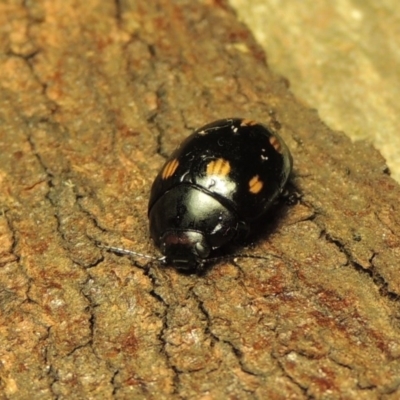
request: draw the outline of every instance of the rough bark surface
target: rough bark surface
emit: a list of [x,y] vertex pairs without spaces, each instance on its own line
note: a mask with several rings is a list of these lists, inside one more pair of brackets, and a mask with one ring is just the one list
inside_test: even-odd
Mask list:
[[[399,186],[391,179],[380,154],[367,144],[353,144],[342,134],[328,130],[315,111],[306,108],[291,95],[285,80],[270,74],[262,52],[249,33],[223,1],[209,0],[99,1],[8,1],[0,3],[0,212],[0,387],[2,398],[19,399],[124,398],[285,399],[327,398],[394,399],[400,396],[400,276],[397,269],[400,252]],[[147,201],[150,186],[165,157],[191,130],[215,119],[238,115],[271,124],[283,136],[292,151],[295,167],[291,186],[302,195],[298,204],[282,206],[252,247],[239,250],[266,256],[262,259],[241,259],[217,263],[202,276],[184,275],[177,271],[103,252],[95,244],[95,239],[154,255],[157,251],[148,238]]]

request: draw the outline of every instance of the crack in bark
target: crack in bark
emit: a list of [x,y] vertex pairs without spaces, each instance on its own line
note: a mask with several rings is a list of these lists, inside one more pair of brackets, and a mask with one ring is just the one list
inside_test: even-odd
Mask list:
[[121,2],[121,0],[114,0],[115,8],[115,18],[117,22],[117,25],[119,29],[122,29],[123,18],[122,13],[123,15],[123,8]]
[[[265,375],[255,373],[245,366],[243,362],[243,356],[241,350],[234,345],[231,341],[219,338],[217,335],[212,332],[212,317],[208,312],[203,302],[196,293],[192,289],[191,293],[196,300],[198,304],[198,308],[204,316],[207,323],[206,325],[205,332],[209,336],[214,344],[218,342],[226,344],[231,350],[235,357],[242,372],[256,377],[262,377]],[[252,393],[256,390],[247,390],[242,384],[242,389],[247,392]]]
[[20,256],[17,252],[17,248],[19,240],[18,241],[17,235],[17,231],[13,225],[12,220],[12,218],[8,215],[10,211],[7,207],[6,209],[2,210],[2,215],[4,215],[5,220],[7,224],[7,226],[11,234],[11,241],[10,252],[14,259],[6,262],[4,265],[11,262],[15,262],[20,263]]
[[162,327],[157,337],[160,342],[162,349],[162,353],[165,358],[167,366],[173,371],[173,388],[172,395],[179,395],[180,378],[181,373],[176,367],[173,363],[172,359],[168,352],[166,348],[167,344],[165,337],[165,335],[169,328],[168,321],[168,314],[170,307],[168,303],[161,295],[156,292],[157,287],[160,286],[152,268],[148,268],[144,273],[150,280],[152,282],[153,288],[149,293],[153,298],[164,306],[164,310],[163,314],[158,316],[162,321]]
[[372,262],[376,255],[374,251],[369,261],[371,267],[366,269],[355,261],[350,251],[346,247],[339,239],[335,239],[326,231],[322,229],[321,235],[327,242],[335,245],[339,251],[345,255],[347,260],[347,265],[351,266],[360,273],[368,275],[374,283],[378,288],[380,294],[388,299],[393,302],[400,302],[400,295],[394,292],[389,291],[388,288],[389,284],[385,280],[382,275],[377,272],[376,268]]
[[304,395],[308,400],[310,397],[307,392],[308,392],[308,387],[302,384],[295,379],[295,377],[290,374],[286,369],[280,357],[277,357],[272,351],[270,356],[276,360],[276,364],[279,369],[284,377],[285,377],[297,387]]

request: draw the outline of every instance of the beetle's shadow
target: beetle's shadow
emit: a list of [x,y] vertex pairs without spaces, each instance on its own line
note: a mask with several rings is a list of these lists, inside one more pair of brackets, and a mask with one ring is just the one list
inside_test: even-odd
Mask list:
[[282,223],[282,221],[292,206],[298,203],[301,199],[301,195],[293,185],[289,183],[286,191],[269,209],[263,216],[250,226],[248,234],[240,236],[230,243],[212,253],[211,257],[220,257],[222,258],[229,257],[233,258],[247,255],[242,252],[250,251],[257,246],[257,244],[267,240],[271,233],[275,232]]

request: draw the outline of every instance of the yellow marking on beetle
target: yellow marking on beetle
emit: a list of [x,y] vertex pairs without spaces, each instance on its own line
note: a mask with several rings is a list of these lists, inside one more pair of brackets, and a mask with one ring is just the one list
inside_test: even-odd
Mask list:
[[282,149],[281,142],[276,136],[271,136],[269,139],[269,141],[272,146],[277,152],[281,154],[282,153]]
[[217,158],[219,159],[214,160],[207,164],[207,167],[206,171],[207,175],[212,175],[227,176],[229,173],[231,169],[230,165],[228,161],[222,158]]
[[179,165],[179,161],[176,159],[174,159],[170,161],[164,167],[161,175],[162,179],[167,179],[171,177],[175,172]]
[[249,182],[249,191],[254,194],[256,194],[260,192],[263,187],[263,182],[260,180],[258,175],[255,175]]
[[259,124],[256,121],[248,119],[243,119],[241,122],[240,126],[253,126]]

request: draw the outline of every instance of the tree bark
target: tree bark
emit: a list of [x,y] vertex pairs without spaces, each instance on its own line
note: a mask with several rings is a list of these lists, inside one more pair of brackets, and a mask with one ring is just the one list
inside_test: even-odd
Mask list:
[[[400,241],[399,186],[390,177],[382,157],[367,143],[352,144],[346,135],[327,129],[314,110],[309,110],[293,97],[285,80],[270,73],[261,49],[224,1],[196,0],[114,1],[60,1],[22,2],[9,0],[0,4],[0,46],[1,120],[0,143],[0,328],[1,392],[6,399],[130,398],[207,398],[214,399],[399,398],[400,375],[399,272]],[[96,247],[96,240],[148,254],[159,254],[148,237],[147,204],[151,183],[167,156],[193,129],[216,119],[238,116],[267,123],[285,139],[295,160],[291,189],[301,195],[296,205],[281,205],[265,224],[252,246],[235,250],[239,252],[264,256],[260,259],[241,258],[218,262],[202,275],[184,275],[171,268],[108,253]]]

